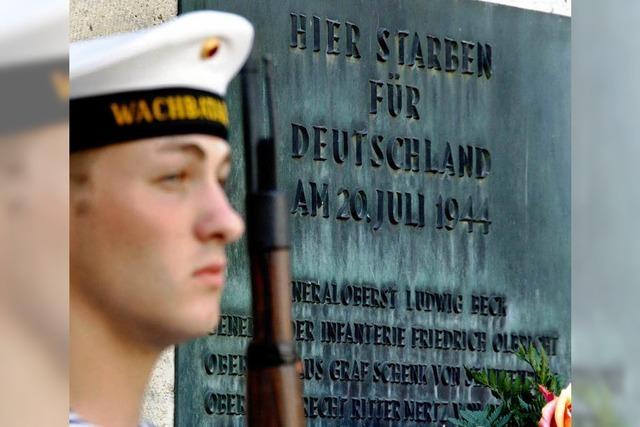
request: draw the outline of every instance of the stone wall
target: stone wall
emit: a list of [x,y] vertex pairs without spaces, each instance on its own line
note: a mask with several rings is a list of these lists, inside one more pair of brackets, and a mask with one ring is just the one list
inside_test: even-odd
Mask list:
[[[73,41],[114,33],[134,30],[158,24],[169,19],[177,14],[177,2],[173,0],[70,0],[70,36]],[[571,0],[478,0],[552,13],[571,16]]]
[[177,2],[173,0],[70,0],[70,37],[72,41],[97,37],[109,34],[135,30],[159,24],[171,18],[177,14]]
[[510,6],[556,14],[567,16],[571,16],[571,0],[480,0],[485,2],[501,4]]

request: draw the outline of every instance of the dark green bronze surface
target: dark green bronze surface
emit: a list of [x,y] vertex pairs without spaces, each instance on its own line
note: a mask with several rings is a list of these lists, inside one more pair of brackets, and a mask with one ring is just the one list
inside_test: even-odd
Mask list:
[[[291,208],[293,297],[299,352],[305,369],[304,394],[308,426],[424,425],[456,415],[459,408],[477,408],[490,399],[483,389],[466,384],[463,366],[518,370],[525,369],[508,350],[512,345],[530,338],[548,348],[553,367],[567,378],[570,372],[570,20],[562,17],[466,0],[240,1],[181,1],[181,13],[204,8],[236,12],[249,18],[256,27],[255,50],[273,56],[280,183],[288,194]],[[250,324],[250,287],[245,240],[229,250],[230,267],[218,334],[179,347],[176,358],[176,426],[243,426],[244,356]],[[229,92],[235,171],[230,183],[232,203],[243,211],[243,181],[238,86],[236,81]],[[390,114],[388,84],[402,93],[401,109]],[[387,28],[388,59],[378,43],[378,28]],[[302,42],[301,14],[306,16],[306,49]],[[404,39],[404,61],[399,60],[399,39]],[[458,60],[447,61],[447,45]],[[418,311],[415,300],[421,298],[425,306]]]

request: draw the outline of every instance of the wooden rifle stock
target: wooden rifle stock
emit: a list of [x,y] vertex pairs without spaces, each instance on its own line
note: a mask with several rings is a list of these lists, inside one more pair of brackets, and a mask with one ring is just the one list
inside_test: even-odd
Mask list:
[[[251,268],[252,292],[253,338],[249,346],[248,357],[246,418],[248,427],[301,427],[305,425],[302,404],[302,385],[297,369],[298,359],[295,352],[291,313],[291,300],[288,223],[288,210],[284,193],[278,190],[276,185],[275,142],[268,61],[264,60],[265,91],[266,103],[259,103],[259,75],[256,61],[250,60],[241,73],[247,195],[246,204],[249,252]],[[269,126],[266,136],[259,136],[266,120]],[[260,107],[266,104],[266,114],[261,114]]]

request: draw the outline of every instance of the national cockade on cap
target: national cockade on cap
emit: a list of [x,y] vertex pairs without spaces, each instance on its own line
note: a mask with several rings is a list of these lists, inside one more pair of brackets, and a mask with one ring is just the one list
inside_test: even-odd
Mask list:
[[196,133],[207,134],[226,138],[229,120],[224,96],[229,82],[237,73],[249,54],[253,36],[253,29],[250,23],[240,16],[221,12],[206,11],[186,14],[165,25],[139,32],[86,41],[73,45],[70,51],[71,101],[71,152],[117,143],[159,136]]

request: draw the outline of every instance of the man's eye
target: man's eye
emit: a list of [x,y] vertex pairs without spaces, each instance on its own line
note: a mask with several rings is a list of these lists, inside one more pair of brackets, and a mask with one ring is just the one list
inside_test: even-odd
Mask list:
[[186,179],[186,173],[184,172],[179,172],[181,173],[170,174],[163,177],[163,180],[168,181],[182,181]]
[[188,174],[185,170],[181,172],[168,174],[163,176],[158,181],[163,184],[176,185],[185,183],[188,179]]

